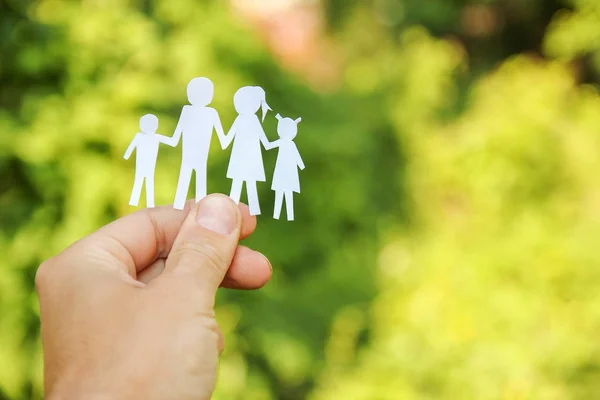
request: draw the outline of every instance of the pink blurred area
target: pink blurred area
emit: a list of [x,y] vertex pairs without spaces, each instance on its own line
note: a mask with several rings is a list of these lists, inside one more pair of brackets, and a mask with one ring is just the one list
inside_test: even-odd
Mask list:
[[231,0],[232,8],[235,14],[255,29],[282,66],[288,70],[292,71],[305,80],[316,90],[323,92],[334,90],[338,86],[340,79],[340,63],[339,51],[324,33],[324,24],[323,13],[320,3],[312,1],[292,0],[280,0],[267,2],[258,0]]

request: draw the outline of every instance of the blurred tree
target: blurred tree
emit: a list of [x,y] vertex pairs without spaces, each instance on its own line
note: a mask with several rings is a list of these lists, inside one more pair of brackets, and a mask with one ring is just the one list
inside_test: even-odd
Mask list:
[[572,62],[578,67],[580,79],[585,82],[600,83],[600,3],[592,0],[572,0],[571,2],[576,6],[575,10],[564,10],[556,14],[549,29],[545,42],[545,50],[548,55]]
[[[506,61],[497,71],[478,82],[470,92],[468,106],[459,118],[447,125],[429,111],[444,102],[452,82],[447,79],[462,55],[447,42],[435,40],[416,30],[402,35],[402,60],[420,60],[418,71],[427,71],[428,83],[406,73],[402,86],[411,95],[389,107],[409,156],[407,179],[413,200],[413,226],[390,232],[390,243],[383,248],[379,260],[379,283],[381,290],[368,315],[358,319],[352,311],[340,314],[329,339],[326,363],[327,369],[311,399],[343,398],[348,399],[592,399],[598,395],[600,356],[597,334],[600,321],[597,311],[600,257],[592,244],[600,234],[600,210],[598,206],[600,131],[600,98],[597,91],[587,86],[577,86],[576,77],[566,64],[519,55]],[[363,348],[356,343],[356,324],[373,324],[369,347]],[[430,93],[429,104],[423,103],[424,93]],[[421,114],[411,107],[426,109]]]
[[[223,1],[150,0],[32,1],[0,0],[0,250],[5,257],[0,270],[0,399],[42,398],[42,379],[37,303],[32,284],[37,264],[79,238],[127,212],[134,165],[120,159],[143,114],[151,111],[160,117],[159,133],[170,135],[185,99],[185,84],[196,75],[210,76],[216,84],[215,101],[225,126],[233,121],[232,94],[242,85],[259,84],[266,88],[268,104],[283,115],[304,117],[296,140],[308,168],[302,172],[303,192],[296,203],[298,219],[293,225],[271,220],[273,194],[266,183],[259,189],[264,208],[257,234],[246,243],[269,255],[275,269],[272,283],[257,293],[224,291],[219,295],[217,315],[227,338],[215,399],[253,399],[540,398],[593,398],[599,359],[593,336],[598,321],[594,293],[599,258],[593,253],[599,215],[597,208],[598,97],[595,90],[578,82],[598,82],[598,8],[594,0],[576,0],[566,5],[553,1],[321,1],[332,45],[307,62],[326,70],[327,86],[281,67],[248,18]],[[180,149],[163,149],[156,174],[157,203],[172,203],[180,160]],[[214,147],[209,160],[209,192],[228,192],[230,183],[224,179],[228,155]],[[275,153],[264,153],[268,181],[274,167]],[[267,136],[275,138],[275,120],[266,120]]]
[[324,0],[326,14],[330,27],[337,31],[346,29],[345,22],[353,12],[371,14],[392,36],[397,37],[406,29],[416,25],[425,26],[435,37],[452,38],[461,42],[468,55],[464,62],[470,67],[472,78],[476,78],[509,56],[523,52],[541,54],[543,40],[546,28],[557,11],[569,12],[564,8],[571,5],[562,0],[539,1],[489,0],[432,0],[425,2],[417,0],[374,0],[349,2],[341,0]]
[[[253,293],[221,292],[217,312],[227,336],[228,348],[222,359],[222,381],[215,398],[304,398],[321,367],[322,353],[332,317],[346,304],[367,304],[374,294],[371,264],[378,247],[375,216],[394,206],[386,195],[394,189],[379,185],[373,177],[396,173],[378,170],[371,160],[392,164],[395,152],[380,156],[391,134],[363,100],[342,94],[327,96],[312,93],[297,78],[277,66],[255,33],[242,25],[225,5],[210,1],[38,1],[18,3],[3,1],[1,19],[5,35],[1,46],[7,56],[1,70],[0,159],[1,248],[6,256],[0,275],[0,384],[3,398],[25,399],[42,397],[41,358],[33,277],[38,264],[79,238],[130,210],[126,204],[133,178],[133,164],[120,159],[134,132],[138,132],[138,117],[150,111],[160,116],[160,133],[172,131],[185,99],[185,85],[193,76],[208,75],[216,82],[215,105],[221,112],[225,126],[233,120],[232,94],[245,84],[260,84],[266,88],[270,105],[283,114],[305,118],[297,140],[308,168],[303,173],[303,196],[297,200],[298,221],[291,225],[270,220],[273,194],[265,183],[260,189],[264,205],[260,229],[248,244],[268,254],[275,267],[273,282],[264,291]],[[157,203],[171,203],[180,161],[180,149],[162,151],[156,177]],[[228,192],[230,183],[224,179],[228,154],[215,150],[210,157],[209,191]],[[269,180],[277,155],[269,153],[265,158]],[[266,123],[268,136],[275,138],[275,122],[273,117]],[[372,129],[373,137],[362,134]]]

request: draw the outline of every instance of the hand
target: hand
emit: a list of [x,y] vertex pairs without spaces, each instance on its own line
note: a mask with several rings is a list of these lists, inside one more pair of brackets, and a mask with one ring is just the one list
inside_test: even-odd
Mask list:
[[219,286],[248,289],[262,287],[270,277],[271,271],[269,261],[262,254],[238,245],[238,240],[251,234],[257,224],[244,205],[237,206],[225,195],[210,195],[195,205],[188,203],[184,212],[176,210],[169,206],[142,210],[112,223],[76,243],[57,256],[43,263],[37,272],[36,282],[40,303],[44,357],[46,398],[51,400],[86,399],[138,399],[156,400],[210,399],[215,383],[218,357],[223,348],[223,338],[214,316],[215,294]]

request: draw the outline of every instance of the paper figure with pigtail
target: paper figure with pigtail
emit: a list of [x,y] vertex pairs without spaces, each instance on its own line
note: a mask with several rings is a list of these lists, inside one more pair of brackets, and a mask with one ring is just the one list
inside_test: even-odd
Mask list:
[[[207,106],[213,101],[214,85],[208,78],[198,77],[191,80],[187,87],[187,96],[190,104],[184,106],[172,137],[167,137],[157,134],[158,120],[153,114],[147,114],[140,119],[141,132],[136,135],[125,153],[124,158],[128,160],[134,149],[137,149],[135,181],[129,205],[138,206],[143,183],[146,182],[147,207],[154,207],[154,172],[160,142],[175,148],[182,141],[182,162],[174,202],[174,208],[183,210],[193,173],[195,172],[195,198],[197,202],[207,194],[207,164],[212,132],[216,131],[221,146],[224,150],[233,144],[226,177],[232,180],[230,196],[235,202],[239,203],[244,183],[246,187],[250,215],[257,215],[261,213],[256,183],[266,181],[261,146],[268,150],[279,147],[271,188],[275,191],[274,219],[279,219],[284,200],[286,204],[287,220],[294,220],[293,194],[300,192],[299,174],[298,169],[304,170],[305,166],[294,141],[301,119],[284,118],[277,114],[279,139],[269,142],[261,123],[271,108],[267,105],[265,91],[259,86],[246,86],[241,88],[234,94],[233,103],[238,114],[228,133],[224,133],[217,110]],[[260,109],[262,113],[262,121],[256,115]]]
[[261,144],[268,150],[273,147],[267,138],[260,121],[256,114],[261,108],[263,122],[267,112],[271,109],[266,102],[264,89],[257,86],[247,86],[239,89],[234,96],[234,107],[239,114],[222,143],[223,150],[233,141],[233,147],[227,173],[227,177],[232,180],[230,196],[235,202],[239,203],[244,182],[246,186],[250,215],[259,215],[261,211],[257,191],[257,182],[265,182],[265,174],[261,148]]
[[158,126],[158,119],[155,115],[147,114],[140,118],[140,128],[141,132],[136,134],[124,154],[124,158],[128,160],[135,149],[136,151],[136,169],[134,183],[130,199],[129,204],[133,206],[137,206],[141,195],[142,187],[145,181],[146,191],[146,203],[148,208],[154,207],[154,176],[160,142],[170,145],[170,138],[156,133]]
[[279,219],[284,199],[285,199],[287,216],[288,221],[294,220],[293,193],[300,193],[299,173],[297,169],[303,170],[305,166],[296,146],[293,140],[296,136],[301,118],[294,120],[290,118],[284,118],[277,114],[278,123],[277,130],[280,138],[271,144],[272,147],[278,147],[279,149],[274,172],[271,190],[275,191],[275,205],[273,218]]

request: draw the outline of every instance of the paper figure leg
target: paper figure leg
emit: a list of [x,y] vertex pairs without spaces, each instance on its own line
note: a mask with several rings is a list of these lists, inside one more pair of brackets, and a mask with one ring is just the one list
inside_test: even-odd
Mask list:
[[197,203],[206,196],[207,192],[207,176],[206,165],[205,167],[196,169],[196,184],[195,191],[196,195],[195,199]]
[[285,191],[286,207],[288,221],[293,221],[294,219],[294,215],[293,196],[293,192],[291,191],[287,191],[286,193]]
[[141,195],[142,186],[144,181],[144,177],[142,176],[136,175],[129,203],[129,205],[134,206],[138,206],[140,197]]
[[279,219],[281,212],[283,202],[284,192],[280,191],[276,191],[275,194],[275,201],[273,218],[275,219]]
[[250,215],[260,215],[261,213],[258,196],[257,192],[257,188],[256,181],[246,181],[246,185]]
[[150,177],[146,177],[145,181],[146,187],[146,205],[148,208],[152,208],[155,206],[154,199],[154,178],[155,177],[151,176]]
[[231,191],[230,194],[230,198],[232,198],[238,205],[240,200],[243,183],[243,181],[234,179],[232,183]]
[[176,194],[174,202],[174,208],[180,210],[184,209],[188,191],[192,173],[192,168],[182,166],[180,172],[179,180],[177,185]]

